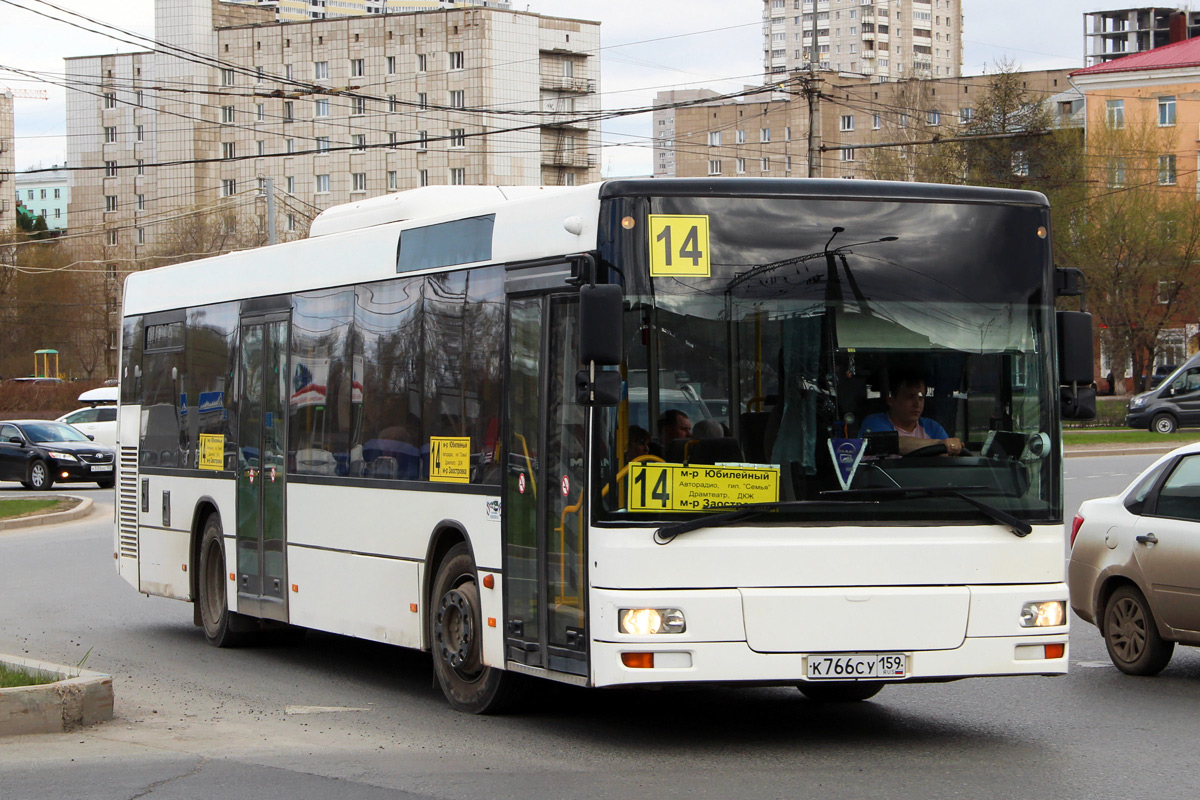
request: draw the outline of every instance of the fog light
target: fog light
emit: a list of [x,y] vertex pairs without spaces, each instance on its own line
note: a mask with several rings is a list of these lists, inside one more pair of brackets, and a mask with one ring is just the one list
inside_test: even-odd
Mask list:
[[1023,627],[1055,627],[1064,625],[1066,620],[1065,601],[1028,602],[1022,607],[1019,624]]
[[627,634],[635,635],[676,634],[686,631],[685,619],[682,611],[674,608],[656,609],[619,609],[619,632]]

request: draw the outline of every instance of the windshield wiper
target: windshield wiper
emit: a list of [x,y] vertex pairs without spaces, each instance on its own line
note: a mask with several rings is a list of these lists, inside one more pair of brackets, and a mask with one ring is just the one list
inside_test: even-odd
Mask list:
[[762,512],[790,508],[829,504],[818,501],[773,501],[765,502],[717,506],[717,508],[730,509],[721,513],[662,526],[654,532],[654,541],[659,544],[667,544],[680,534],[685,533],[704,527],[723,527],[749,518]]
[[1032,532],[1032,527],[1028,522],[1021,520],[1002,510],[981,501],[964,493],[968,491],[985,490],[983,486],[963,486],[959,487],[885,487],[821,492],[821,496],[836,500],[842,498],[848,500],[872,498],[885,499],[925,496],[932,497],[955,497],[973,506],[993,521],[1009,527],[1016,536],[1023,538]]

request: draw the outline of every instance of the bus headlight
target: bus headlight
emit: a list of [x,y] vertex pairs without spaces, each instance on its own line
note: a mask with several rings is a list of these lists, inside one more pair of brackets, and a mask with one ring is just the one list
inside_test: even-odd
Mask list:
[[1048,601],[1025,603],[1021,610],[1020,623],[1021,627],[1057,627],[1066,624],[1065,601]]
[[674,608],[656,609],[641,608],[643,609],[619,609],[619,629],[621,633],[636,635],[675,634],[682,633],[687,629],[683,611]]

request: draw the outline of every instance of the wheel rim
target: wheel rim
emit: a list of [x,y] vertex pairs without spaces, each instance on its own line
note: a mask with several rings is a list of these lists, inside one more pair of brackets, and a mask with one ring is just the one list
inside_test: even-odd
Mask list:
[[1169,418],[1161,417],[1156,421],[1156,430],[1161,433],[1171,433],[1174,428],[1173,422]]
[[205,612],[204,617],[205,626],[210,629],[215,628],[218,624],[225,607],[224,593],[225,589],[223,558],[219,542],[214,540],[209,542],[205,560],[206,568],[203,576],[204,588],[203,608]]
[[30,483],[36,488],[40,488],[45,484],[47,473],[45,465],[40,462],[36,462],[31,466]]
[[1130,598],[1125,597],[1120,599],[1114,606],[1109,616],[1109,634],[1108,639],[1114,653],[1125,663],[1132,663],[1138,660],[1145,651],[1147,638],[1147,622],[1145,614],[1139,603]]
[[478,601],[477,587],[474,581],[468,580],[446,592],[441,599],[435,619],[435,642],[441,659],[460,679],[470,682],[478,679],[483,671],[479,654],[476,610]]

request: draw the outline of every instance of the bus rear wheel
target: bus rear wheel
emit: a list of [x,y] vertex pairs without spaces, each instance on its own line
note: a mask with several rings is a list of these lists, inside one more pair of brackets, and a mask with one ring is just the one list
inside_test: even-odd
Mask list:
[[482,656],[482,625],[476,569],[468,545],[460,543],[449,550],[438,569],[431,596],[431,609],[428,617],[429,633],[436,679],[451,706],[460,711],[477,714],[499,713],[508,708],[514,699],[513,684],[516,676],[484,664]]
[[833,682],[806,682],[798,685],[799,690],[811,701],[821,703],[835,703],[858,702],[864,701],[873,697],[880,692],[884,685],[883,681],[835,681]]
[[244,643],[244,633],[234,630],[234,619],[237,615],[229,610],[226,592],[227,587],[223,535],[223,530],[219,517],[212,513],[206,520],[201,544],[198,583],[198,596],[197,601],[200,605],[200,617],[207,641],[215,647],[233,647]]

